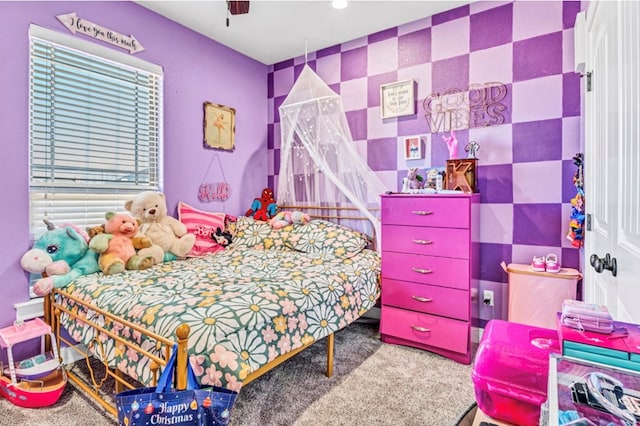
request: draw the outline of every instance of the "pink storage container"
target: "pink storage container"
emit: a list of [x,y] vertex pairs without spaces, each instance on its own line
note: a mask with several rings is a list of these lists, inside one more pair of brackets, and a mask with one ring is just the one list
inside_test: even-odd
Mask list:
[[578,281],[583,277],[578,270],[570,268],[562,268],[558,273],[538,272],[532,270],[530,265],[520,264],[506,264],[502,261],[501,266],[509,274],[508,297],[508,320],[523,324],[552,329],[556,328],[556,314],[562,311],[562,302],[567,299],[576,299]]
[[534,327],[500,320],[492,320],[487,323],[475,357],[472,373],[476,400],[480,410],[492,418],[521,426],[538,426],[540,416],[540,406],[547,398],[547,384],[549,360],[549,353],[560,353],[557,330]]

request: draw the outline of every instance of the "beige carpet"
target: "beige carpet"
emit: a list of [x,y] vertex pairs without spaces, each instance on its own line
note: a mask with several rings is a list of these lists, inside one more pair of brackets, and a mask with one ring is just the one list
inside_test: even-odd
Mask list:
[[[384,344],[341,383],[310,406],[295,422],[295,426],[311,426],[319,424],[319,419],[327,419],[325,424],[358,425],[371,425],[436,426],[455,425],[458,419],[474,400],[470,366],[464,366],[442,357],[412,348]],[[335,418],[334,424],[328,422]]]
[[[232,416],[231,426],[260,426],[353,425],[454,426],[474,400],[471,378],[471,366],[463,365],[431,353],[412,348],[380,343],[376,324],[357,323],[336,334],[334,376],[328,379],[323,373],[326,346],[324,342],[319,342],[245,387],[241,392]],[[0,399],[0,426],[111,426],[118,423],[85,397],[70,384],[58,403],[53,407],[35,410],[17,408],[5,400]]]

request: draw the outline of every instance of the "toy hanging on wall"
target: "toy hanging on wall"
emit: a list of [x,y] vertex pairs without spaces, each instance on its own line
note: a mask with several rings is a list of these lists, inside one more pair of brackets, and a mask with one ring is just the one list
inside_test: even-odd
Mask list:
[[573,247],[579,248],[583,246],[584,242],[584,227],[585,215],[584,204],[583,159],[583,153],[578,153],[573,158],[573,162],[577,169],[573,178],[573,182],[576,188],[577,192],[576,196],[571,200],[572,210],[569,225],[570,230],[567,234],[567,239],[571,241]]

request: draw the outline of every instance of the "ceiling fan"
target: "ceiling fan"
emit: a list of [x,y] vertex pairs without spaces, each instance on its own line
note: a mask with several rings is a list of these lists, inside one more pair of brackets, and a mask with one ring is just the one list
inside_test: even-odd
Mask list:
[[233,15],[247,14],[249,11],[250,1],[235,1],[227,0],[227,7],[228,11],[226,21],[226,26],[229,27],[229,13]]

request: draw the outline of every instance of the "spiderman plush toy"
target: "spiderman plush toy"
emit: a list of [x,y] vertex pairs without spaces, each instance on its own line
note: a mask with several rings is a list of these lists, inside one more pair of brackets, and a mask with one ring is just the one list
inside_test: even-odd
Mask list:
[[246,213],[246,217],[252,217],[256,220],[268,221],[271,218],[276,215],[277,211],[277,207],[275,199],[273,197],[273,191],[269,188],[265,188],[262,192],[261,197],[254,200],[250,209]]

